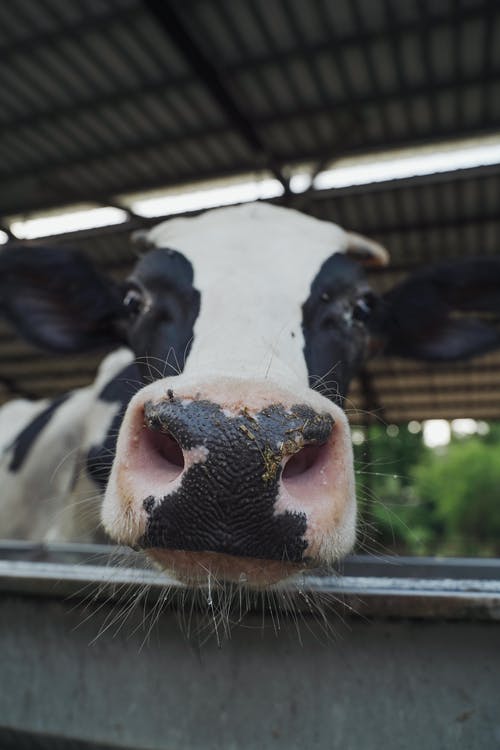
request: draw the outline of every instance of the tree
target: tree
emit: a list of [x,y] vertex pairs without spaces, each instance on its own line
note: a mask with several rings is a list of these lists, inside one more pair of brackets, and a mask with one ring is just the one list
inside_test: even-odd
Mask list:
[[412,554],[472,555],[500,555],[500,425],[490,425],[490,433],[483,437],[454,438],[448,447],[437,451],[426,448],[420,434],[410,434],[405,426],[400,426],[398,434],[391,437],[382,426],[370,427],[367,441],[361,446],[355,446],[355,457],[358,474],[358,496],[360,503],[360,549],[378,552],[385,551]]
[[396,428],[378,424],[367,427],[365,443],[354,447],[355,466],[360,517],[359,549],[370,551],[413,552],[418,551],[418,541],[422,534],[417,535],[414,526],[414,500],[411,490],[413,479],[412,472],[414,466],[423,460],[428,451],[422,440],[421,433],[411,433],[405,424]]
[[493,442],[491,437],[485,442],[476,437],[453,441],[444,454],[429,453],[425,461],[414,468],[414,494],[428,508],[431,524],[436,532],[433,546],[440,540],[440,551],[445,554],[482,555],[500,555],[500,447],[497,441]]

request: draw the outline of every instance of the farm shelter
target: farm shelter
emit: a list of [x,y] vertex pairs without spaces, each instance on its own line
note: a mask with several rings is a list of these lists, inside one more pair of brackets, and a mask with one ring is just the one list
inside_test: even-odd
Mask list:
[[[21,0],[0,6],[0,228],[6,241],[76,246],[119,277],[125,276],[135,255],[130,235],[163,219],[138,208],[147,197],[180,194],[249,182],[271,186],[269,199],[333,221],[378,240],[391,249],[391,266],[371,273],[373,284],[383,290],[412,269],[437,260],[499,254],[499,158],[467,164],[458,161],[444,169],[337,186],[324,177],[336,168],[361,167],[412,154],[422,160],[430,153],[497,145],[500,126],[500,6],[491,0],[308,0],[168,0]],[[396,596],[389,624],[379,619],[387,589],[381,584],[372,598],[369,580],[359,598],[372,603],[362,615],[376,617],[373,627],[360,618],[353,626],[354,641],[369,638],[366,675],[359,664],[353,672],[361,682],[369,674],[374,697],[365,682],[363,704],[374,699],[372,730],[381,716],[387,717],[383,746],[431,746],[494,747],[500,738],[493,698],[498,695],[498,627],[485,620],[498,618],[497,568],[434,569],[417,579],[469,581],[470,607],[434,610],[426,626],[400,618],[424,615],[411,607],[415,597],[430,601],[432,586]],[[373,360],[351,390],[353,424],[372,418],[395,424],[432,418],[500,419],[499,353],[451,366],[418,364],[408,360]],[[39,611],[47,633],[51,630],[75,650],[93,637],[76,638],[55,601],[57,589],[37,583],[39,575],[50,581],[58,569],[41,570],[28,549],[15,564],[10,546],[2,567],[2,642],[12,655],[18,647],[34,648],[36,633],[16,631],[18,621],[32,622]],[[91,355],[63,357],[47,356],[22,343],[4,323],[0,323],[0,402],[19,396],[47,397],[91,381],[100,357]],[[7,742],[20,743],[39,733],[86,741],[137,746],[137,737],[110,731],[80,732],[82,727],[48,705],[37,714],[37,695],[26,688],[26,710],[14,712],[7,700],[0,704],[0,721]],[[292,709],[316,722],[318,734],[296,734],[303,744],[327,747],[327,731],[345,748],[367,741],[368,736],[335,729],[327,708],[334,689],[330,676],[319,687],[319,702]],[[118,223],[50,236],[36,235],[28,221],[86,208],[111,208]],[[407,687],[396,718],[382,701],[377,681],[403,689],[387,666],[392,660],[387,645],[393,631],[415,680]],[[248,658],[255,681],[267,652],[247,635],[225,647],[223,669],[229,672]],[[221,709],[227,696],[222,679],[216,712],[220,745],[250,747]],[[411,727],[428,711],[430,699],[448,712],[442,740],[430,740],[425,731],[440,735],[439,712],[417,732],[403,733],[412,706]],[[112,661],[123,658],[127,640],[110,645],[104,635],[98,645]],[[462,600],[461,584],[434,584],[445,599]],[[267,744],[291,738],[270,720]],[[31,680],[10,662],[9,680]],[[39,689],[45,691],[45,676],[57,673],[36,668]],[[173,747],[185,744],[173,726],[169,742]],[[248,728],[254,707],[249,705],[240,725]],[[47,566],[61,564],[57,552],[48,552]],[[103,673],[91,666],[89,679],[105,680]],[[458,673],[450,665],[454,655],[463,655]],[[348,703],[356,699],[356,679],[351,680]],[[167,620],[159,638],[170,640]],[[386,655],[384,662],[370,660],[375,652]],[[145,747],[164,746],[149,736]],[[377,578],[393,578],[390,572],[377,570]],[[441,622],[449,617],[461,620],[448,626]],[[295,641],[278,647],[295,651]],[[196,705],[201,697],[184,691]],[[135,660],[141,643],[132,642]],[[340,648],[351,636],[340,634]],[[453,637],[455,651],[445,651]],[[305,670],[308,650],[301,652]]]
[[[392,255],[392,266],[376,275],[383,287],[412,268],[443,258],[498,253],[499,166],[494,164],[382,182],[295,193],[290,191],[290,177],[304,164],[314,175],[341,158],[368,155],[371,163],[383,152],[496,134],[500,120],[499,81],[498,6],[493,2],[320,2],[134,2],[25,2],[2,8],[2,78],[0,223],[8,234],[15,219],[74,205],[130,207],[137,192],[224,179],[237,175],[274,177],[284,188],[278,201],[364,233],[386,244]],[[458,415],[492,419],[500,417],[497,354],[453,369],[375,360],[351,395],[357,407],[373,409],[388,422]],[[1,326],[1,400],[20,394],[42,397],[85,384],[95,372],[97,357],[59,360],[32,352]],[[86,231],[49,240],[82,248],[101,264],[124,276],[131,263],[130,231],[158,222],[127,212],[127,221],[114,227]]]

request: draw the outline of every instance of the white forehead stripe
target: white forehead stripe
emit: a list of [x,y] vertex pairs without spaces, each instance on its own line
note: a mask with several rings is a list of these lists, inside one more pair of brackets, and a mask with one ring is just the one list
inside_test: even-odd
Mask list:
[[307,216],[296,211],[262,203],[255,203],[211,211],[194,218],[177,218],[159,225],[150,232],[149,239],[159,247],[169,247],[182,253],[192,263],[195,287],[201,292],[201,309],[195,324],[193,345],[186,363],[185,373],[201,376],[220,374],[252,378],[269,378],[277,382],[307,386],[308,374],[304,354],[304,338],[302,328],[302,306],[309,296],[312,282],[326,259],[335,253],[345,252],[348,245],[348,234],[337,225]]
[[171,242],[179,243],[201,233],[223,231],[227,233],[235,230],[243,232],[257,226],[261,232],[277,231],[299,237],[305,242],[309,237],[314,243],[323,242],[331,248],[330,254],[337,252],[346,252],[349,242],[347,233],[340,227],[334,223],[320,220],[297,211],[265,203],[252,203],[212,210],[195,217],[170,219],[159,224],[149,232],[148,239],[153,245],[168,247]]

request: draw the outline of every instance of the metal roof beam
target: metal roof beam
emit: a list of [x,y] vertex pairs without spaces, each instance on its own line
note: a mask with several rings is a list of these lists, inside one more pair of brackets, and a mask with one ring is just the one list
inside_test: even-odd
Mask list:
[[112,197],[108,200],[103,200],[97,201],[101,206],[105,207],[109,207],[116,208],[123,211],[127,214],[128,221],[133,221],[139,225],[147,223],[148,220],[144,217],[140,215],[135,213],[131,208],[125,205],[114,197]]
[[262,162],[262,166],[267,166],[281,183],[287,193],[289,190],[289,180],[282,174],[281,167],[273,154],[235,100],[225,83],[216,66],[194,41],[171,3],[164,2],[164,0],[144,0],[146,6],[158,21],[169,38],[196,74],[197,78],[203,82],[235,128]]
[[[72,190],[68,184],[62,184],[57,188],[57,171],[66,167],[70,169],[81,166],[89,166],[92,160],[100,161],[107,158],[139,154],[148,148],[175,146],[182,147],[182,143],[191,141],[195,136],[190,134],[179,140],[151,139],[135,146],[123,149],[118,147],[114,149],[71,162],[61,160],[45,170],[41,167],[17,173],[11,177],[4,177],[0,187],[0,215],[11,215],[28,211],[42,210],[82,202],[116,203],[117,192],[108,190],[96,191],[84,191]],[[321,191],[312,190],[307,193],[292,194],[292,200],[325,200],[344,195],[382,192],[409,186],[444,183],[491,176],[499,173],[500,165],[487,166],[406,178],[391,181],[349,186]],[[234,164],[232,169],[216,170],[194,174],[179,175],[174,179],[169,179],[163,176],[153,180],[146,181],[142,180],[123,185],[121,193],[131,193],[172,187],[181,184],[197,183],[201,180],[217,179],[247,173],[254,171],[253,165],[246,163]],[[51,195],[45,187],[42,199],[26,201],[19,205],[9,203],[2,207],[2,194],[8,195],[15,189],[18,182],[24,178],[36,176],[41,186],[50,182]],[[368,152],[359,148],[339,149],[333,154],[304,153],[296,156],[289,164],[320,158],[322,165],[326,165],[334,158]],[[393,147],[402,146],[409,147],[426,143],[434,143],[435,139],[421,139],[416,143],[403,138],[392,142]],[[448,134],[447,138],[442,138],[443,142],[470,135],[480,135],[476,129],[471,128],[464,132]],[[378,151],[386,150],[389,144],[371,150],[374,160],[376,160]],[[498,130],[486,130],[483,135],[495,134]]]
[[[500,164],[459,171],[426,175],[391,181],[350,186],[328,190],[312,190],[305,193],[291,194],[290,206],[309,205],[311,201],[323,201],[350,195],[362,195],[387,192],[392,190],[431,184],[444,184],[464,180],[485,178],[500,174]],[[42,199],[23,203],[17,206],[12,204],[6,209],[0,210],[0,214],[7,215],[52,209],[77,203],[92,202],[108,205],[112,204],[117,205],[116,193],[107,191],[97,191],[83,192],[73,191],[67,186],[61,185],[59,196],[54,193],[51,199],[45,190]],[[125,192],[131,193],[157,189],[170,188],[183,182],[187,184],[191,182],[196,185],[200,179],[215,179],[249,173],[251,169],[248,164],[235,165],[234,169],[220,172],[199,173],[195,179],[192,175],[169,181],[163,177],[147,183],[140,181],[123,186]],[[0,201],[3,190],[8,195],[10,182],[5,180],[0,190]],[[155,217],[152,221],[158,222],[162,217]],[[142,222],[148,221],[142,217],[137,218]]]
[[[454,228],[458,229],[466,227],[477,227],[488,223],[495,224],[500,226],[500,214],[476,214],[472,216],[457,216],[444,219],[434,220],[429,221],[423,220],[417,223],[407,223],[372,226],[368,229],[364,227],[361,231],[368,231],[374,235],[378,235],[417,232],[438,231]],[[393,271],[395,266],[387,266],[387,271]]]
[[0,223],[0,231],[5,233],[8,236],[9,240],[15,240],[17,239],[8,226],[2,223]]
[[[414,187],[420,185],[427,185],[445,183],[452,183],[496,175],[500,174],[500,163],[445,172],[438,172],[433,174],[419,175],[385,181],[375,182],[321,190],[311,190],[310,195],[316,201],[326,200],[341,196],[370,194],[388,192],[405,187]],[[377,155],[374,154],[374,161]]]

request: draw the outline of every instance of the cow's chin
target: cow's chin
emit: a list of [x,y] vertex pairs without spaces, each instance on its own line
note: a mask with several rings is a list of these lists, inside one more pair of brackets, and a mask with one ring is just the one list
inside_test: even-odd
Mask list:
[[303,566],[289,562],[232,556],[227,554],[212,552],[194,552],[151,548],[146,550],[148,557],[153,560],[154,564],[174,578],[180,583],[192,587],[201,587],[226,583],[238,583],[258,589],[263,589],[291,578],[297,575],[303,570]]

